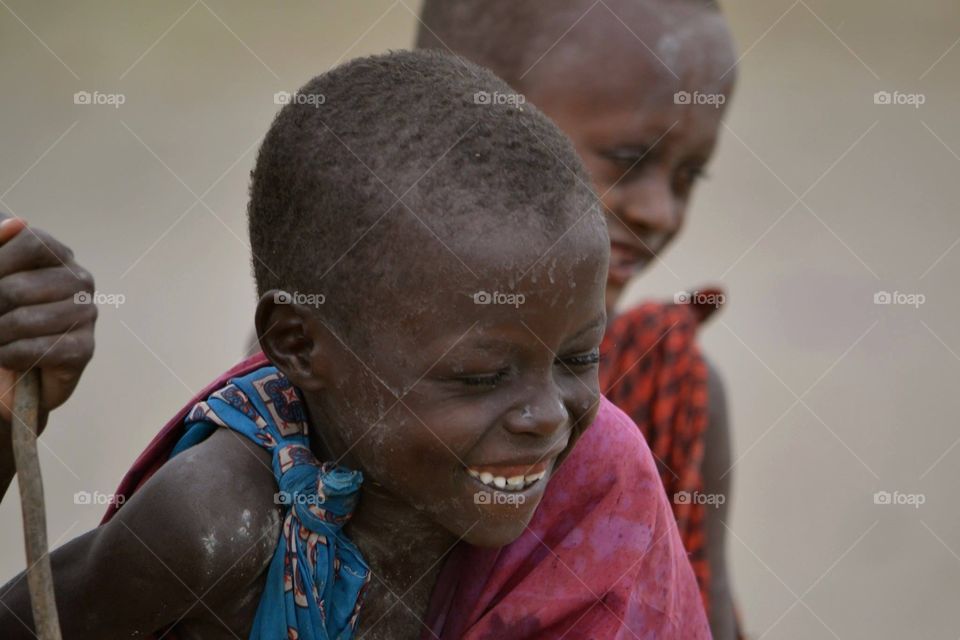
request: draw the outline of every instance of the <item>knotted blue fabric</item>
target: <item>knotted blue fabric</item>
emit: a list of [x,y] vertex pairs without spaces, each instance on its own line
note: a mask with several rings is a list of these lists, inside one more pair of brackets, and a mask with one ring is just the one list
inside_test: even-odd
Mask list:
[[365,588],[371,578],[369,568],[355,545],[343,535],[342,528],[354,512],[363,478],[361,472],[330,464],[320,464],[309,447],[308,426],[304,404],[297,389],[275,367],[267,366],[241,377],[231,379],[228,384],[192,408],[184,422],[188,432],[175,449],[173,455],[197,442],[220,426],[240,433],[271,453],[273,470],[279,490],[275,499],[283,508],[282,531],[271,563],[250,636],[251,640],[351,640],[354,636]]

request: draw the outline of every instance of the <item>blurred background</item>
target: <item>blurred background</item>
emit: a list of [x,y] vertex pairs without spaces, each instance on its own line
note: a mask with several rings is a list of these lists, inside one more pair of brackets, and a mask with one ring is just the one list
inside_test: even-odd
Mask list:
[[[734,583],[747,630],[753,638],[957,638],[960,633],[960,419],[960,306],[954,293],[960,273],[960,5],[954,0],[923,0],[909,3],[860,0],[739,0],[725,5],[741,55],[740,82],[709,177],[697,192],[686,230],[658,267],[631,287],[632,300],[715,282],[726,287],[728,303],[703,333],[704,348],[725,376],[732,407],[735,487],[729,533]],[[55,233],[95,275],[101,298],[97,353],[71,402],[54,414],[41,446],[51,542],[59,545],[99,523],[105,504],[76,504],[74,493],[107,494],[173,411],[245,352],[255,302],[245,229],[246,188],[258,143],[278,108],[273,97],[350,57],[412,46],[418,0],[382,0],[267,3],[215,0],[134,3],[0,0],[0,207]],[[24,566],[17,494],[13,488],[0,508],[0,583]],[[923,105],[875,103],[877,91],[922,96]],[[103,104],[75,104],[76,92],[100,93]],[[879,292],[890,292],[893,304],[874,303]]]

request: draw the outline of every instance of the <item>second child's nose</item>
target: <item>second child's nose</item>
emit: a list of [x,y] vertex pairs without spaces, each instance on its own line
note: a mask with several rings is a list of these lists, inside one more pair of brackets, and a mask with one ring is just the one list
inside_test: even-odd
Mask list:
[[620,209],[616,212],[624,223],[638,232],[652,233],[670,235],[677,231],[681,223],[681,215],[679,205],[668,180],[659,176],[650,176],[649,178],[626,188],[622,196]]

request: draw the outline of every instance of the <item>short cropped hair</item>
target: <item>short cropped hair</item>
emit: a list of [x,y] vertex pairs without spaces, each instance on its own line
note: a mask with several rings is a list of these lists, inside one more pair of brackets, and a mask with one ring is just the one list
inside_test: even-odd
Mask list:
[[513,93],[509,86],[489,71],[467,61],[437,51],[399,51],[350,61],[311,80],[280,109],[263,141],[252,175],[248,213],[253,268],[259,295],[273,289],[321,293],[332,302],[321,310],[335,327],[347,332],[363,320],[360,304],[405,260],[417,260],[417,252],[396,225],[427,226],[440,236],[462,233],[483,239],[485,233],[508,225],[557,236],[592,209],[599,209],[588,178],[569,140],[546,116]]

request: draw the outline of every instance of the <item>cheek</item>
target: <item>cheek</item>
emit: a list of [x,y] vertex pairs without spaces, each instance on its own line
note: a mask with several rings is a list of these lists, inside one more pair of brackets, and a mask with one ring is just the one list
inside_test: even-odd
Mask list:
[[396,452],[399,443],[403,441],[401,434],[411,427],[402,421],[396,396],[376,380],[362,374],[346,377],[331,391],[327,417],[335,427],[333,438],[336,444],[334,452],[339,453],[345,464],[358,468],[367,476],[379,481],[386,464]]
[[455,432],[451,433],[450,423],[408,407],[404,403],[396,406],[385,418],[375,425],[357,446],[357,458],[363,466],[366,474],[401,498],[420,508],[433,511],[433,504],[439,503],[450,490],[451,484],[460,467],[464,449]]
[[571,385],[565,401],[573,423],[576,430],[581,431],[590,425],[596,416],[601,395],[599,388],[598,367],[595,367],[591,374],[580,376],[578,380],[571,381]]

